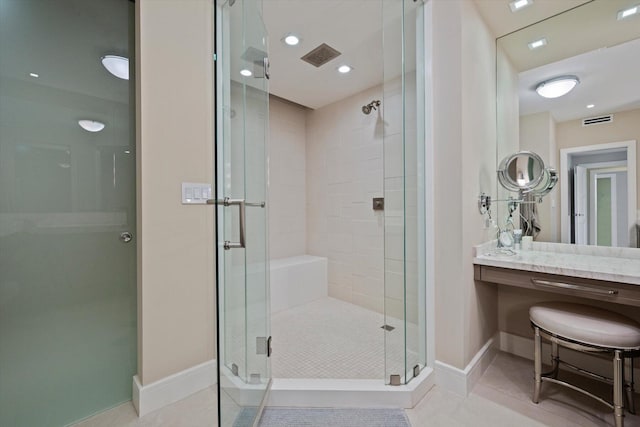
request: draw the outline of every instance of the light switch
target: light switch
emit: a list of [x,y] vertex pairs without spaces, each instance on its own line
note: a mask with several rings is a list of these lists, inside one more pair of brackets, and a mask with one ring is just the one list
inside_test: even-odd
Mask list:
[[182,184],[182,204],[206,204],[207,199],[211,199],[211,184],[205,183],[190,183],[186,182]]

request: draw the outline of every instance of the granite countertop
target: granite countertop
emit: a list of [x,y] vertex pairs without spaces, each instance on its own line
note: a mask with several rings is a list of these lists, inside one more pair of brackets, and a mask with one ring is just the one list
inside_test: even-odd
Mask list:
[[529,271],[609,281],[629,284],[640,285],[640,249],[600,247],[554,243],[533,242],[533,249],[525,251],[521,250],[512,254],[502,253],[496,249],[496,242],[493,241],[474,247],[474,264]]

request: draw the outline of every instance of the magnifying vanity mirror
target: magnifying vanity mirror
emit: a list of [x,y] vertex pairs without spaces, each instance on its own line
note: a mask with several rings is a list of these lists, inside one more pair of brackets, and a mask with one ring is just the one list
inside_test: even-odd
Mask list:
[[538,154],[531,152],[523,151],[515,153],[504,158],[500,164],[497,171],[499,183],[505,188],[511,191],[519,191],[528,192],[533,190],[542,180],[544,176],[544,163]]
[[[636,165],[640,161],[636,143],[640,136],[640,85],[637,80],[640,73],[640,13],[625,16],[624,11],[638,4],[638,0],[593,0],[560,14],[497,39],[497,147],[496,160],[498,175],[497,199],[509,199],[514,191],[538,197],[549,194],[537,206],[537,220],[540,230],[535,239],[541,241],[616,246],[638,247],[638,205],[640,186]],[[514,206],[494,204],[495,219],[499,221],[510,216]],[[552,85],[562,86],[563,92],[549,92]],[[558,83],[560,77],[572,77],[564,82]]]

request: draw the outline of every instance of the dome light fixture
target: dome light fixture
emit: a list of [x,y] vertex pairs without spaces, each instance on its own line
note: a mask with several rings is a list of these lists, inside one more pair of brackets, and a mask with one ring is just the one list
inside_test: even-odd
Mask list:
[[83,119],[78,121],[79,126],[86,131],[94,133],[102,131],[105,127],[105,124],[101,122],[93,120],[85,119]]
[[129,62],[128,58],[120,56],[114,55],[105,55],[100,59],[103,65],[110,73],[119,78],[125,80],[129,80]]
[[580,82],[577,76],[570,75],[566,76],[562,76],[541,82],[537,85],[535,89],[538,94],[539,95],[545,98],[557,98],[567,94]]

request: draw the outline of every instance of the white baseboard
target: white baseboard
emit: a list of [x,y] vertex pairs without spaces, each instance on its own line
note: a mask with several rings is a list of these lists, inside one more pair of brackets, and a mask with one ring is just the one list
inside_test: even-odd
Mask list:
[[398,386],[389,386],[384,384],[382,380],[355,380],[319,379],[274,379],[269,396],[267,406],[294,407],[374,407],[413,408],[426,394],[434,386],[434,370],[425,367],[420,374],[406,385]]
[[215,384],[217,379],[217,365],[216,360],[211,360],[201,364],[174,374],[152,383],[142,386],[137,375],[133,377],[133,394],[132,398],[133,404],[140,417],[168,405],[183,399],[197,392],[205,389]]
[[497,353],[498,336],[496,335],[487,341],[484,346],[480,349],[469,363],[464,370],[455,367],[440,361],[435,361],[436,384],[450,391],[462,396],[467,396],[471,391],[484,372],[491,363]]

